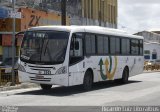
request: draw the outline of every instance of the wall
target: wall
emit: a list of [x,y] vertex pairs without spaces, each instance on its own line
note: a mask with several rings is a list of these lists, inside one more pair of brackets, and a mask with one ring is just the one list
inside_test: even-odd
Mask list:
[[[33,9],[24,8],[20,8],[19,11],[22,12],[21,27],[21,31],[23,31],[31,27],[37,26],[52,25],[61,25],[61,15],[57,13],[51,13],[37,10]],[[69,17],[67,17],[67,22],[68,26],[70,24],[69,21]]]
[[[16,32],[23,31],[27,30],[28,28],[37,26],[52,25],[61,25],[61,15],[55,12],[49,12],[41,11],[29,8],[21,8],[17,11],[21,12],[22,16],[22,18],[20,19],[16,19]],[[12,18],[7,18],[5,19],[0,19],[0,32],[12,32],[12,24],[13,22]],[[67,17],[67,25],[70,25],[70,19],[71,18]]]
[[[117,4],[117,0],[68,0],[67,3],[67,13],[69,17],[70,15],[71,21],[71,25],[93,25],[109,27],[113,28],[117,28],[117,9],[118,5]],[[58,11],[59,12],[61,11],[61,7],[60,0],[48,0],[48,3],[46,3],[45,0],[43,0],[44,2],[42,4],[46,7],[44,8],[49,8],[49,9]]]
[[141,31],[143,32],[139,32],[134,35],[139,35],[144,37],[144,41],[147,42],[159,42],[160,44],[160,34],[158,34],[151,32],[145,31]]
[[[4,19],[0,19],[0,32],[11,32],[12,30],[12,25],[13,21],[12,23],[13,19],[11,18],[8,18]],[[21,30],[20,27],[21,23],[20,25],[21,22],[20,19],[16,19],[16,30],[15,28],[16,32],[17,32]]]
[[[104,1],[100,0],[82,0],[82,17],[85,18],[85,22],[82,22],[90,25],[92,24],[96,25],[109,27],[113,28],[117,28],[117,15],[118,17],[117,12],[117,0],[102,0]],[[92,22],[89,21],[92,20]]]
[[147,50],[151,51],[150,52],[149,54],[144,53],[144,55],[144,56],[149,55],[150,57],[151,58],[146,61],[150,60],[154,60],[156,59],[152,59],[152,54],[157,54],[157,59],[160,60],[160,44],[158,43],[145,43],[144,46],[144,52]]

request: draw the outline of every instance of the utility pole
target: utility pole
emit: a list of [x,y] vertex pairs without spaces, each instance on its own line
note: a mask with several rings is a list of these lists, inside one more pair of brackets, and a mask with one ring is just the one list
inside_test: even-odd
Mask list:
[[101,13],[101,0],[99,0],[98,4],[99,3],[98,5],[99,9],[98,13],[99,17],[99,26],[101,26],[101,18],[102,20]]
[[[99,3],[99,13],[98,11],[99,15],[98,13],[99,17],[99,26],[102,26],[102,19],[104,22],[104,0],[100,0]],[[102,9],[103,11],[103,18],[102,15]],[[102,6],[103,3],[103,8]]]
[[15,78],[14,65],[15,51],[15,0],[12,0],[12,6],[13,10],[12,8],[13,12],[12,11],[13,15],[13,20],[12,27],[13,31],[12,38],[12,86],[16,85],[15,84]]
[[61,24],[65,26],[66,24],[66,0],[61,0],[61,15],[62,13],[61,18]]

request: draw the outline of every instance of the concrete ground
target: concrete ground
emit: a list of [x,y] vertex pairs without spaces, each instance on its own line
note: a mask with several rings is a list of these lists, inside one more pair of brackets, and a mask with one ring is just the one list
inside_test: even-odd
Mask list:
[[[152,73],[148,72],[150,73],[144,73],[130,78],[130,82],[124,85],[123,85],[113,82],[104,82],[95,84],[92,90],[88,92],[84,92],[81,87],[81,86],[70,87],[66,88],[67,87],[62,87],[54,86],[51,90],[47,91],[42,91],[39,87],[33,88],[14,90],[8,91],[4,91],[0,92],[0,105],[22,106],[137,106],[156,106],[160,105],[160,72],[156,72]],[[93,109],[96,107],[88,107],[88,109]],[[50,108],[46,108],[46,110],[49,109]],[[67,111],[66,109],[65,107],[65,111]],[[98,109],[99,107],[95,108]]]

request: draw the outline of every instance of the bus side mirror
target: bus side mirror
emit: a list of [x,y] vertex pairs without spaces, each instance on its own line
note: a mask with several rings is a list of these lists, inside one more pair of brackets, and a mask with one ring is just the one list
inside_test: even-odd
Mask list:
[[75,50],[79,50],[79,41],[76,41],[75,44]]
[[26,32],[17,32],[19,33],[15,34],[15,46],[20,46],[22,40],[24,36],[24,33]]

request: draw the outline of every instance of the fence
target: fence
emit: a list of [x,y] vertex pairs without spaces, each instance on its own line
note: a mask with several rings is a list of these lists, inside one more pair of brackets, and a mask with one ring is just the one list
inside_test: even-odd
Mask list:
[[[12,68],[11,67],[9,68],[0,68],[0,86],[5,86],[7,83],[12,82],[12,73],[11,72]],[[19,71],[15,70],[15,83],[18,84],[19,84],[18,76],[18,72]]]
[[154,64],[148,65],[146,62],[144,65],[144,70],[148,71],[149,70],[153,71],[156,70],[160,70],[160,64]]

